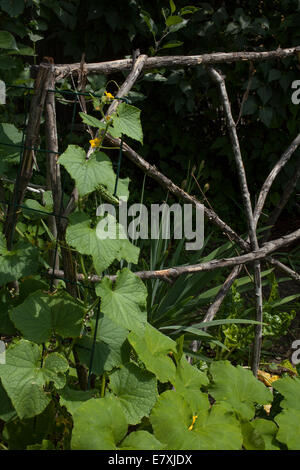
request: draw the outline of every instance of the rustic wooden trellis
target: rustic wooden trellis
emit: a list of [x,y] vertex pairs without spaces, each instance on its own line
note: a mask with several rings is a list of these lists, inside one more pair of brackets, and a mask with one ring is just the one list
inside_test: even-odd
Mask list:
[[[62,206],[62,189],[60,168],[57,163],[58,147],[54,90],[56,81],[62,78],[77,76],[78,82],[77,93],[83,109],[86,110],[83,94],[87,74],[110,74],[128,69],[129,73],[115,97],[119,99],[127,95],[143,70],[158,68],[174,68],[178,66],[204,66],[211,78],[219,88],[222,108],[226,119],[239,179],[248,229],[248,237],[245,241],[210,207],[204,206],[204,212],[209,221],[221,229],[223,233],[242,250],[242,254],[231,258],[214,260],[194,265],[172,267],[164,270],[135,272],[142,279],[154,278],[169,281],[183,274],[212,270],[224,267],[234,267],[205,315],[204,321],[209,321],[213,319],[227,293],[240,272],[243,265],[249,263],[253,264],[256,308],[256,320],[262,322],[263,316],[262,307],[261,262],[266,261],[300,283],[300,275],[273,257],[271,253],[295,241],[300,239],[300,229],[270,242],[265,238],[260,246],[258,242],[256,229],[268,193],[275,178],[294,153],[300,143],[300,132],[294,139],[289,146],[282,154],[263,184],[254,209],[252,207],[236,126],[232,113],[224,76],[214,68],[215,64],[227,63],[239,61],[258,61],[276,58],[280,59],[300,53],[300,47],[265,52],[251,52],[219,53],[190,56],[149,57],[140,54],[137,58],[90,64],[84,62],[73,64],[56,65],[49,62],[42,62],[36,69],[35,87],[30,109],[21,167],[15,183],[13,199],[7,212],[5,231],[8,249],[12,249],[14,232],[18,215],[16,210],[23,202],[26,190],[30,189],[30,181],[35,160],[34,149],[38,147],[40,122],[43,110],[45,114],[47,157],[47,187],[52,191],[54,206],[54,215],[49,217],[49,225],[53,235],[59,242],[61,251],[62,269],[60,269],[57,251],[53,252],[53,269],[48,270],[48,275],[54,279],[66,278],[71,281],[67,285],[68,292],[75,297],[77,296],[76,282],[84,280],[84,275],[77,272],[69,249],[65,241],[65,234],[69,215],[75,209],[78,196],[75,186],[67,204]],[[197,207],[201,202],[186,192],[144,159],[126,143],[107,134],[106,139],[114,147],[122,146],[124,155],[159,184],[181,200]],[[295,187],[300,176],[300,158],[295,175],[284,191],[279,205],[266,221],[266,225],[274,224]],[[252,358],[252,371],[256,376],[259,365],[262,335],[262,325],[256,326]],[[111,115],[117,108],[120,101],[114,99],[106,114]],[[94,275],[89,277],[89,282],[99,282],[99,276]],[[86,156],[87,160],[93,151],[91,147]],[[109,276],[113,281],[116,276]]]

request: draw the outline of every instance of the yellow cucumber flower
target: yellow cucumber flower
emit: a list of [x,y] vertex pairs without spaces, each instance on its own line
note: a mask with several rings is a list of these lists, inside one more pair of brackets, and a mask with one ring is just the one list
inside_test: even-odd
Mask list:
[[106,92],[104,92],[107,98],[110,99],[114,99],[114,97],[111,93],[104,91]]
[[89,141],[90,145],[91,143],[92,148],[95,148],[99,146],[100,144],[100,139],[98,138],[96,138]]

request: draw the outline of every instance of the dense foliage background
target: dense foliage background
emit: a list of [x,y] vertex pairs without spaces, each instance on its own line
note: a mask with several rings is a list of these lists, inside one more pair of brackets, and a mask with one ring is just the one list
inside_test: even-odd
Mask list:
[[[17,81],[23,74],[23,63],[39,63],[44,56],[52,56],[56,64],[80,61],[83,51],[87,62],[98,62],[131,56],[133,49],[139,48],[142,53],[167,55],[174,54],[197,54],[213,52],[247,50],[252,51],[271,50],[299,45],[300,3],[295,0],[280,1],[198,2],[193,3],[199,9],[191,14],[184,15],[185,22],[163,39],[159,49],[155,51],[155,39],[160,40],[166,28],[163,10],[171,9],[168,1],[149,2],[140,0],[122,1],[46,1],[1,0],[0,4],[1,12],[1,29],[12,32],[17,42],[33,49],[36,56],[10,56],[9,63],[3,56],[0,66],[7,82]],[[234,214],[242,208],[229,139],[218,108],[219,98],[217,88],[208,77],[202,66],[169,71],[154,71],[143,76],[135,87],[135,98],[142,110],[145,144],[140,150],[147,159],[180,183],[185,179],[188,168],[204,162],[199,181],[202,189],[206,183],[210,187],[206,195],[216,210],[221,209],[224,218],[237,226],[240,222]],[[254,196],[258,190],[266,175],[280,155],[296,135],[299,107],[291,103],[291,84],[298,76],[297,59],[291,57],[283,60],[266,61],[253,64],[255,71],[250,86],[249,96],[244,106],[238,129],[250,187]],[[234,115],[237,119],[252,68],[248,62],[221,66],[221,70],[226,74]],[[294,172],[298,152],[275,181],[268,208],[272,209],[279,200],[283,187]],[[59,109],[60,124],[65,125],[70,119],[71,110],[64,106]],[[139,172],[129,167],[133,177],[133,187],[139,192]],[[299,215],[299,201],[294,199],[289,205],[289,213]],[[161,197],[160,190],[149,181],[147,187],[153,197]],[[188,4],[185,0],[177,0],[177,12]],[[145,21],[145,11],[149,13],[151,32]],[[108,77],[121,82],[122,76]],[[114,84],[110,83],[111,92],[116,90]],[[195,192],[200,197],[199,189],[195,188]],[[177,43],[177,48],[169,47]]]
[[[57,94],[57,118],[61,167],[64,173],[64,199],[72,191],[74,179],[82,191],[77,211],[70,216],[66,239],[78,268],[86,277],[71,296],[68,282],[58,281],[55,292],[45,278],[55,243],[42,210],[53,211],[50,190],[42,195],[27,195],[16,229],[14,249],[8,252],[4,235],[0,232],[0,337],[9,345],[6,364],[0,368],[0,447],[6,449],[242,449],[299,449],[300,421],[298,372],[287,359],[292,355],[287,350],[300,329],[297,318],[299,287],[280,291],[279,287],[288,285],[268,266],[263,265],[264,313],[262,364],[270,373],[260,370],[262,385],[248,369],[254,334],[255,309],[252,272],[245,270],[231,288],[218,313],[217,322],[207,325],[199,322],[220,288],[229,270],[205,272],[180,277],[170,285],[154,278],[144,283],[129,270],[166,268],[187,262],[191,264],[236,255],[236,247],[217,230],[207,224],[204,248],[194,253],[185,253],[183,241],[149,240],[141,247],[140,257],[136,246],[111,246],[110,257],[102,264],[100,243],[93,234],[96,222],[97,186],[86,189],[74,167],[74,159],[83,166],[90,139],[79,113],[73,115],[73,98]],[[33,83],[30,67],[51,56],[56,64],[80,62],[84,53],[86,63],[130,58],[136,48],[149,55],[189,55],[215,52],[266,51],[300,45],[300,1],[267,1],[203,2],[130,0],[100,1],[0,0],[0,77],[7,85],[7,103],[0,107],[0,222],[2,230],[6,217],[6,201],[11,195],[21,152],[9,149],[10,141],[19,146]],[[209,205],[239,233],[245,233],[247,228],[232,150],[217,88],[202,65],[197,67],[147,71],[141,75],[129,95],[130,103],[140,109],[144,138],[132,136],[127,140],[136,150],[177,184]],[[245,61],[218,66],[225,76],[239,137],[253,204],[266,177],[281,155],[298,133],[299,107],[291,102],[292,84],[299,76],[299,63],[296,55],[286,58],[253,63]],[[143,174],[126,159],[122,159],[121,178],[130,177],[130,201],[160,202],[174,199]],[[264,210],[264,217],[276,207],[286,186],[295,174],[299,148],[276,179]],[[278,236],[300,227],[299,183],[273,231]],[[86,90],[99,94],[107,105],[104,91],[115,94],[126,74],[88,76]],[[46,159],[40,151],[32,180],[37,185],[46,185]],[[299,271],[299,246],[293,246],[281,254],[288,265]],[[87,274],[115,274],[119,268],[115,285],[106,277],[92,287],[87,281]],[[55,84],[62,90],[73,90],[76,83],[70,77]],[[110,185],[115,177],[109,158],[116,164],[116,152],[108,152]],[[295,317],[296,324],[286,344],[280,341]],[[88,114],[96,114],[95,102],[91,99],[86,101]],[[194,338],[202,340],[193,354],[189,348]],[[45,128],[42,120],[40,147],[45,148]],[[135,123],[140,130],[139,110],[135,109]]]

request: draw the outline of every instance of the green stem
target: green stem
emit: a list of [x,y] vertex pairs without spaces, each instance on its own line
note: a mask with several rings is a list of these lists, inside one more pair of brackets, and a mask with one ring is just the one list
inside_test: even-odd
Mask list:
[[64,352],[65,354],[66,359],[69,360],[69,357],[73,349],[73,347],[75,343],[75,339],[72,339],[72,341],[70,345],[69,350],[66,352]]
[[100,299],[98,297],[89,308],[86,313],[86,315],[93,309],[96,307]]
[[102,376],[101,391],[101,398],[104,398],[105,394],[106,378],[106,373],[104,372]]
[[88,278],[88,277],[85,267],[83,257],[84,256],[80,255],[80,261],[82,269],[85,279],[86,281]]
[[224,357],[224,360],[226,360],[229,356],[236,348],[236,346],[232,348],[231,348]]
[[34,241],[34,245],[37,246],[38,246],[38,234],[40,226],[40,221],[38,221],[37,224],[35,234]]

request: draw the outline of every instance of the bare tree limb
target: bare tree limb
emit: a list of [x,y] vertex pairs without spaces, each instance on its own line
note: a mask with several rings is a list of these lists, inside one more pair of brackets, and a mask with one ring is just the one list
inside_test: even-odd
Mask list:
[[289,160],[298,147],[300,143],[300,132],[284,152],[269,174],[264,183],[261,189],[256,205],[254,212],[254,217],[255,225],[256,227],[263,208],[265,200],[273,182],[278,174],[284,166]]
[[[58,140],[57,129],[56,114],[55,97],[52,92],[48,92],[45,105],[45,124],[46,146],[49,151],[47,154],[47,188],[52,191],[54,213],[60,214],[61,208],[60,209],[62,195],[61,182],[60,167],[57,162],[58,148]],[[48,220],[49,228],[55,239],[57,239],[58,234],[56,218],[53,216],[49,216]],[[52,250],[50,262],[52,266],[55,266],[55,269],[59,269],[59,255],[57,250]],[[52,71],[49,81],[49,87],[54,90],[55,87],[55,76]],[[56,287],[58,282],[54,281]],[[59,223],[59,217],[58,219],[58,225]]]
[[[203,263],[192,265],[178,266],[162,270],[146,271],[140,271],[133,273],[144,280],[153,279],[171,280],[185,274],[192,274],[200,272],[212,271],[216,269],[223,268],[250,263],[264,259],[268,259],[267,255],[294,242],[300,238],[300,228],[290,234],[268,242],[257,250],[236,257],[216,259]],[[99,282],[102,278],[102,277],[95,275],[89,276],[87,279],[83,274],[77,274],[77,280],[82,281],[87,280],[93,283]],[[54,273],[58,278],[64,277],[64,271],[59,271]],[[116,275],[104,276],[114,281],[116,280]],[[47,271],[47,276],[52,275],[52,271],[51,269]]]
[[137,80],[141,73],[144,68],[146,62],[149,56],[142,54],[137,57],[133,62],[132,69],[121,86],[118,92],[115,97],[116,99],[112,102],[107,111],[107,115],[113,114],[116,110],[119,104],[117,98],[121,98],[127,95]]
[[222,102],[224,109],[231,141],[237,169],[241,188],[242,195],[248,227],[250,242],[253,249],[257,249],[258,245],[254,223],[250,194],[248,188],[245,171],[240,149],[239,140],[237,135],[236,126],[232,115],[231,108],[226,88],[224,77],[217,71],[211,67],[207,68],[213,80],[218,84]]
[[[226,53],[222,52],[207,54],[188,56],[173,56],[151,57],[147,58],[144,68],[144,70],[148,70],[158,68],[163,68],[188,67],[201,65],[208,65],[241,61],[255,61],[268,60],[276,58],[281,59],[295,54],[299,50],[299,46],[295,47],[282,49],[279,48],[273,51],[251,52],[232,52]],[[85,64],[86,72],[92,74],[111,74],[122,71],[131,69],[133,61],[132,59],[122,59],[118,60],[99,63],[93,63]],[[80,72],[80,63],[74,63],[72,64],[60,64],[55,66],[55,71],[57,79],[61,79],[71,74]]]
[[207,322],[212,321],[219,309],[223,301],[231,287],[233,283],[240,273],[241,269],[242,269],[242,265],[236,265],[226,279],[213,302],[210,306],[205,315],[202,321]]
[[[294,174],[287,184],[282,195],[281,199],[275,208],[265,222],[266,226],[274,226],[276,223],[281,213],[295,189],[298,181],[300,177],[300,158]],[[267,241],[270,235],[271,229],[269,228],[264,234],[263,241]]]
[[[299,134],[285,151],[268,176],[261,189],[254,211],[254,218],[255,226],[257,226],[258,221],[263,209],[264,204],[268,193],[274,180],[280,171],[288,161],[300,144],[300,134]],[[235,267],[224,283],[223,287],[220,290],[214,302],[210,307],[206,315],[211,319],[215,316],[221,304],[234,281],[238,276],[239,272]],[[293,191],[300,175],[300,165],[299,165],[290,183],[286,188],[279,205],[280,211],[276,209],[273,214],[274,220],[270,217],[266,223],[269,225],[273,225],[276,221],[280,213]],[[269,258],[268,261],[299,283],[300,276],[294,271],[273,258]],[[267,241],[270,232],[268,230],[267,234],[263,238],[263,242]]]
[[272,257],[266,257],[267,261],[271,263],[270,264],[276,267],[286,274],[294,280],[300,283],[300,275],[296,272],[284,264],[277,260]]
[[[28,183],[30,184],[26,187],[26,190],[32,192],[42,194],[48,189],[44,186],[38,185],[32,183]],[[2,175],[0,177],[0,181],[1,180],[8,183],[15,184],[17,180],[8,178]]]
[[18,217],[16,210],[23,202],[26,190],[32,175],[33,170],[33,166],[35,162],[35,157],[33,148],[37,147],[41,118],[44,107],[47,91],[49,87],[49,82],[51,70],[51,65],[42,62],[39,67],[39,72],[35,82],[34,90],[34,94],[32,98],[31,103],[27,127],[26,136],[20,169],[15,183],[12,203],[9,207],[5,224],[5,229],[4,231],[7,242],[8,251],[12,249],[14,233]]
[[[226,88],[224,77],[212,67],[208,67],[209,72],[214,81],[218,84],[220,92],[222,104],[224,108],[225,113],[232,146],[239,178],[244,206],[246,214],[250,243],[252,250],[257,250],[259,246],[257,240],[256,229],[248,186],[238,138],[235,123],[232,115],[230,103]],[[259,261],[254,261],[254,268],[255,291],[256,309],[256,321],[261,322],[263,321],[263,308],[261,281],[261,269]],[[262,325],[260,324],[255,326],[255,335],[253,349],[252,370],[256,377],[260,359],[262,335]]]

